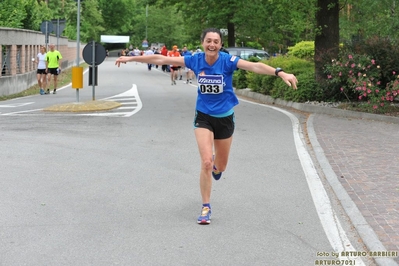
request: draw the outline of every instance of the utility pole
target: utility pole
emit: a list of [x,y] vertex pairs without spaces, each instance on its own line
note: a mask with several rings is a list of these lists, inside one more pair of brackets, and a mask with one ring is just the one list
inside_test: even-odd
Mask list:
[[148,3],[146,6],[146,35],[145,39],[148,40],[148,32],[147,27],[148,29]]

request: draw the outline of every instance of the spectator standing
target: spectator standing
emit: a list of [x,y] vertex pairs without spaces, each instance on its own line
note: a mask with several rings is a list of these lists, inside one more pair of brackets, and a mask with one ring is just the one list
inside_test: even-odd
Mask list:
[[[61,53],[57,50],[55,50],[55,45],[50,43],[49,47],[50,49],[51,50],[46,53],[46,71],[49,76],[49,83],[50,85],[51,75],[53,76],[54,84],[53,94],[56,94],[57,84],[57,80],[58,76],[61,71],[61,67],[60,65],[62,57]],[[46,92],[46,94],[50,94],[49,87]]]
[[[161,53],[163,56],[167,56],[168,52],[167,47],[164,45],[161,50]],[[162,65],[162,70],[163,72],[167,71],[167,65]]]
[[[149,48],[145,51],[144,55],[146,56],[150,55],[154,55],[154,53],[152,49],[150,48]],[[149,63],[147,65],[148,67],[148,71],[151,71],[152,65],[153,64]]]
[[[156,46],[156,48],[154,48],[154,54],[160,54],[159,50]],[[158,69],[158,65],[155,65],[155,68]]]

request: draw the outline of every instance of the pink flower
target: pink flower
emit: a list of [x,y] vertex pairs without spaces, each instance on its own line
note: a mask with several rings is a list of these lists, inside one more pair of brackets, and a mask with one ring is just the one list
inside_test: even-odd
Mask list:
[[381,99],[383,101],[386,99],[384,98],[386,97],[382,96]]
[[394,76],[396,73],[395,71],[392,72]]
[[340,88],[341,92],[344,91],[343,87]]
[[370,95],[371,91],[370,88],[369,90],[368,88],[367,93],[369,93]]
[[375,90],[376,93],[380,93],[379,92],[378,88],[377,90]]
[[371,62],[374,66],[375,63],[375,60],[373,59],[372,58]]
[[354,68],[356,66],[353,62],[353,64],[351,64],[351,68]]
[[342,72],[339,72],[339,76],[341,77],[342,76]]
[[381,83],[381,81],[379,81],[378,80],[377,85],[380,85]]
[[332,75],[329,75],[327,76],[329,80],[330,79],[332,78]]
[[379,107],[377,105],[373,105],[373,109],[377,109]]
[[358,74],[359,78],[361,75],[361,73],[359,71]]
[[358,98],[359,98],[360,101],[362,98],[361,94]]
[[353,59],[353,56],[352,55],[348,55],[349,60],[350,59]]
[[367,95],[367,93],[363,93],[363,96],[366,97]]
[[380,106],[383,107],[384,105],[384,103],[381,103]]

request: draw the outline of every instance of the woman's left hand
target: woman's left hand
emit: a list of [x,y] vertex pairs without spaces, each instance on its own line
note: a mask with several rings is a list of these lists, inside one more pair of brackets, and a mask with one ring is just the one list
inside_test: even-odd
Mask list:
[[292,89],[297,89],[297,85],[298,81],[295,75],[283,72],[280,72],[279,75],[288,86],[292,86],[294,88]]

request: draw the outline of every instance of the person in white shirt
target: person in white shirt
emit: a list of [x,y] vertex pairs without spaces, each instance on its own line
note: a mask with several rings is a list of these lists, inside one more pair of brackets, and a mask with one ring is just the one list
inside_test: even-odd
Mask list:
[[[144,52],[144,56],[150,55],[154,55],[154,53],[152,49],[150,48],[149,48]],[[148,71],[151,71],[152,66],[153,65],[149,63],[147,64],[148,66]]]
[[43,46],[40,47],[40,51],[37,55],[36,59],[34,58],[33,57],[32,61],[37,64],[37,79],[40,90],[40,94],[42,95],[45,94],[45,91],[47,83],[46,76],[47,76],[46,65],[46,48]]

